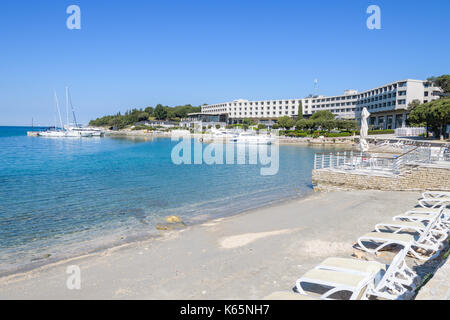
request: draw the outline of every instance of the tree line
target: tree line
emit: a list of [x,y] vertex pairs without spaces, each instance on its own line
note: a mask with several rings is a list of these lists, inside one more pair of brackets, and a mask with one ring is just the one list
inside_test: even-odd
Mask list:
[[[272,127],[276,128],[283,128],[287,130],[294,127],[298,130],[305,130],[303,129],[313,130],[317,129],[330,131],[335,129],[339,130],[346,131],[356,130],[358,126],[356,121],[354,120],[336,119],[334,114],[327,110],[316,111],[309,119],[304,119],[301,112],[296,120],[288,116],[284,116],[277,119],[277,124]],[[299,109],[300,112],[300,106]]]
[[101,127],[115,127],[118,129],[122,129],[128,126],[133,125],[137,122],[148,120],[161,120],[180,121],[182,118],[186,118],[188,113],[201,112],[201,107],[196,107],[189,104],[180,106],[173,107],[165,106],[159,104],[154,108],[150,106],[145,108],[135,108],[128,110],[123,114],[120,112],[114,115],[109,115],[98,118],[89,122],[89,125]]

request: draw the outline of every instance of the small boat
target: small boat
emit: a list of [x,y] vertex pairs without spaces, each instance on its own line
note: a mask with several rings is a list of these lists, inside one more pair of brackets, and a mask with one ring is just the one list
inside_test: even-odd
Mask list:
[[89,137],[100,137],[104,135],[104,133],[101,129],[77,126],[70,125],[65,127],[65,128],[70,134],[74,136]]
[[259,135],[252,132],[242,132],[237,137],[235,142],[237,143],[252,144],[271,144],[276,141],[273,137],[266,135]]
[[47,137],[58,138],[65,137],[65,132],[61,130],[54,128],[44,131],[40,132],[38,132],[38,136]]

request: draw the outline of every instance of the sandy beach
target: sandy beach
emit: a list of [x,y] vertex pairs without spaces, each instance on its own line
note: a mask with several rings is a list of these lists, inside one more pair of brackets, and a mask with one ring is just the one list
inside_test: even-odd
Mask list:
[[[349,257],[353,252],[353,245],[357,237],[373,229],[374,224],[413,207],[420,194],[415,192],[343,191],[328,193],[316,193],[308,197],[250,211],[234,216],[214,220],[179,231],[164,232],[162,238],[139,242],[43,267],[26,273],[13,275],[0,279],[0,299],[221,299],[260,299],[274,291],[290,290],[299,276],[328,256]],[[78,265],[81,271],[81,290],[69,290],[66,286],[68,275],[65,270],[72,265]]]

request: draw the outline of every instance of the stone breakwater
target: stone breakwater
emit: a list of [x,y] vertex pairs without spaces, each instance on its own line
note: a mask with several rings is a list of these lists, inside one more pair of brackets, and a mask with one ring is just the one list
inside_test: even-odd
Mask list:
[[369,190],[400,191],[427,190],[425,189],[436,190],[443,190],[450,191],[450,168],[446,167],[419,165],[407,165],[399,175],[385,175],[367,174],[355,172],[347,172],[325,169],[313,170],[312,179],[316,191],[347,190]]

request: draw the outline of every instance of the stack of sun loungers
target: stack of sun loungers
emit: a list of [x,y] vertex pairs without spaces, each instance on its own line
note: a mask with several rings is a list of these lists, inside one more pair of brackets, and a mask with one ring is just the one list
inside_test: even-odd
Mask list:
[[360,249],[369,253],[377,253],[381,250],[392,250],[396,248],[401,248],[388,266],[375,261],[368,261],[349,258],[328,258],[313,269],[307,272],[296,281],[295,292],[277,292],[270,295],[265,299],[274,300],[344,299],[364,299],[377,298],[397,300],[404,299],[411,299],[414,295],[414,290],[420,282],[420,278],[407,264],[405,260],[407,255],[423,261],[436,258],[445,246],[450,232],[450,192],[429,191],[424,193],[418,203],[420,207],[396,216],[390,221],[379,222],[375,227],[375,232],[368,233],[360,237],[357,241]]

